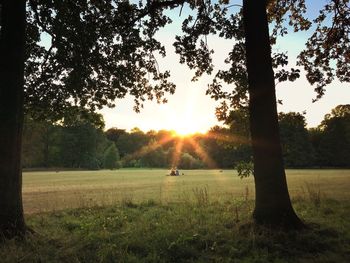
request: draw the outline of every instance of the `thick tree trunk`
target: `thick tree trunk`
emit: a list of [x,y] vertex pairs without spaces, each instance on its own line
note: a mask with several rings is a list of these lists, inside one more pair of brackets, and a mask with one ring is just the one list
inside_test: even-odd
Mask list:
[[26,229],[23,215],[22,196],[21,149],[21,145],[23,120],[23,95],[24,73],[24,50],[25,28],[25,0],[2,0],[1,14],[0,49],[0,235],[9,238],[24,234]]
[[275,226],[276,225],[293,228],[298,228],[304,226],[295,213],[292,207],[288,191],[284,167],[280,142],[276,101],[275,90],[274,76],[271,59],[271,49],[269,37],[268,24],[266,12],[266,1],[262,0],[257,1],[249,0],[243,0],[243,11],[246,42],[247,64],[250,103],[249,107],[250,117],[250,125],[253,150],[254,164],[254,174],[256,195],[255,208],[253,216],[257,223]]

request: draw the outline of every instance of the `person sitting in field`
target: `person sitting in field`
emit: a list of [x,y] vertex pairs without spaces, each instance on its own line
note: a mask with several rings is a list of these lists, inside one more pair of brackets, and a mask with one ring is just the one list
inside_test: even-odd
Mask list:
[[177,176],[181,175],[180,174],[178,169],[176,167],[175,174]]
[[176,176],[176,172],[174,168],[172,168],[170,172],[170,176]]

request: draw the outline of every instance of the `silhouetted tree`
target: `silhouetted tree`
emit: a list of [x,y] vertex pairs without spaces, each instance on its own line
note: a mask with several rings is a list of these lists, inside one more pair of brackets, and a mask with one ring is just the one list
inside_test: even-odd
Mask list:
[[48,167],[57,164],[57,158],[58,148],[60,133],[60,126],[52,124],[48,121],[39,121],[33,120],[32,116],[25,116],[23,132],[22,157],[22,167],[28,168],[33,167]]
[[[77,105],[88,108],[93,111],[105,105],[112,106],[115,99],[124,97],[129,93],[135,97],[135,110],[138,111],[145,99],[155,99],[159,102],[165,102],[164,93],[174,93],[175,85],[168,82],[169,72],[159,72],[155,59],[154,52],[165,54],[164,48],[154,37],[157,29],[170,21],[158,13],[153,13],[151,21],[142,18],[147,15],[138,5],[123,1],[116,3],[112,1],[46,1],[30,0],[26,10],[26,0],[2,0],[0,4],[0,80],[1,84],[0,105],[1,126],[0,131],[1,144],[0,157],[0,232],[7,237],[24,234],[26,229],[24,221],[21,192],[21,143],[23,120],[23,107],[36,118],[44,118],[60,119],[71,106]],[[47,33],[51,45],[47,49],[40,41],[42,32]],[[25,47],[25,26],[27,20],[27,39]],[[26,81],[24,86],[24,62],[25,66]],[[138,30],[151,27],[152,29]]]
[[114,143],[118,143],[117,142],[120,136],[126,133],[125,129],[111,128],[109,129],[105,132],[107,139],[114,142]]
[[346,105],[339,105],[333,109],[331,113],[326,115],[319,128],[321,135],[319,139],[317,148],[319,159],[319,165],[322,166],[349,167],[350,165],[350,104]]
[[[180,62],[185,63],[191,68],[196,69],[194,80],[204,73],[211,73],[214,69],[211,57],[212,52],[204,39],[207,35],[216,33],[221,37],[229,39],[235,38],[232,50],[225,62],[229,65],[228,69],[218,71],[213,81],[206,93],[216,100],[224,100],[221,107],[228,109],[232,107],[249,106],[250,126],[254,160],[254,173],[256,192],[256,200],[254,214],[255,222],[271,225],[282,225],[293,228],[303,227],[302,223],[292,208],[286,182],[279,133],[276,103],[274,78],[280,82],[288,80],[292,81],[299,77],[299,69],[282,69],[288,62],[288,56],[284,53],[277,53],[271,54],[271,45],[276,42],[277,37],[288,33],[286,25],[291,25],[295,31],[310,29],[312,23],[305,18],[306,8],[304,0],[262,1],[244,0],[242,9],[237,5],[239,11],[232,14],[226,6],[227,0],[217,4],[211,4],[209,0],[197,4],[197,13],[196,18],[189,17],[185,19],[182,27],[184,35],[177,36],[175,46],[176,52],[180,54]],[[329,74],[326,83],[321,70],[329,71],[331,59],[346,62],[337,65],[337,72],[345,73],[340,79],[348,82],[349,69],[345,66],[348,62],[349,56],[345,59],[337,54],[347,53],[349,45],[349,34],[341,34],[349,25],[349,9],[346,3],[338,0],[333,0],[321,10],[320,15],[315,21],[319,25],[316,29],[314,36],[310,38],[309,43],[299,59],[299,63],[303,65],[308,73],[308,79],[311,84],[317,84],[316,92],[322,97],[324,85],[333,80],[334,74]],[[235,89],[229,92],[221,87],[223,82],[234,85]],[[268,22],[273,22],[274,28],[269,36]],[[328,19],[333,19],[333,25],[324,25]],[[322,39],[335,45],[325,45]],[[337,37],[333,37],[333,27]],[[345,45],[340,47],[340,43]]]
[[22,196],[21,155],[21,147],[23,120],[23,99],[25,36],[25,0],[4,0],[0,2],[0,61],[0,162],[0,236],[11,237],[18,235],[23,235],[26,230],[23,213]]
[[129,132],[131,133],[125,133],[121,135],[120,136],[116,144],[117,147],[120,153],[121,158],[125,157],[128,154],[133,154],[140,150],[141,149],[149,143],[148,139],[145,133],[138,128],[134,128]]
[[281,139],[283,156],[286,167],[304,167],[311,166],[314,161],[314,150],[311,143],[308,132],[306,128],[306,124],[305,117],[298,113],[291,112],[287,113],[280,113],[278,117],[279,117],[279,123],[281,135]]

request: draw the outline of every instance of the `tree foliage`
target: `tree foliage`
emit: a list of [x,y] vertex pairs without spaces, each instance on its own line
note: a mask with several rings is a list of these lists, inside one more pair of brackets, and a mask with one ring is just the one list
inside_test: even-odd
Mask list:
[[119,152],[114,143],[112,143],[106,150],[104,154],[104,158],[103,167],[109,169],[114,170],[112,169],[120,168],[119,160],[120,160]]
[[129,94],[135,97],[135,111],[139,110],[144,100],[153,98],[160,102],[165,102],[164,93],[173,93],[176,86],[168,81],[169,75],[168,71],[161,72],[155,58],[156,54],[165,55],[165,49],[154,36],[158,29],[171,21],[159,11],[152,12],[152,16],[146,16],[143,12],[143,3],[135,4],[128,1],[88,1],[84,0],[74,1],[67,0],[61,1],[46,1],[30,0],[27,10],[27,46],[25,100],[26,110],[38,117],[56,116],[58,118],[71,106],[77,105],[88,108],[93,111],[104,106],[114,106],[115,99],[124,97]]
[[299,113],[289,112],[291,113],[279,113],[279,124],[280,128],[281,140],[282,147],[284,160],[287,167],[306,167],[312,165],[314,162],[314,150],[311,143],[306,125],[305,117]]
[[[124,167],[135,167],[168,168],[173,165],[174,155],[179,155],[177,166],[182,169],[208,168],[208,164],[196,150],[191,141],[200,146],[215,164],[217,168],[236,169],[246,171],[245,167],[252,161],[252,151],[250,143],[248,116],[246,112],[239,110],[230,113],[230,122],[225,123],[226,127],[214,126],[205,134],[199,134],[190,138],[175,138],[172,132],[163,130],[158,131],[142,132],[139,128],[128,132],[124,129],[112,128],[104,132],[97,126],[93,124],[76,122],[75,125],[60,125],[47,122],[34,120],[27,115],[24,127],[23,148],[23,168],[36,168],[40,167],[55,168],[68,168],[97,169],[104,168],[105,152],[112,143],[121,147],[122,154],[120,160]],[[287,168],[304,167],[350,167],[349,152],[350,147],[349,116],[349,105],[339,105],[331,111],[317,128],[307,129],[304,115],[294,112],[279,113],[279,121],[284,162]],[[176,154],[176,146],[182,144],[181,152]]]
[[331,113],[326,115],[324,119],[319,127],[319,131],[323,134],[319,137],[318,145],[316,146],[319,153],[319,163],[323,166],[336,166],[349,167],[350,163],[350,105],[348,104],[346,105],[340,105],[333,109]]
[[[114,99],[123,97],[128,93],[135,96],[135,109],[138,110],[145,98],[161,100],[166,92],[174,92],[174,85],[168,81],[169,72],[160,73],[155,54],[166,55],[164,47],[155,37],[156,32],[172,21],[164,10],[181,6],[195,10],[183,19],[182,34],[175,37],[174,48],[180,57],[180,63],[186,63],[190,68],[195,70],[194,81],[204,74],[214,74],[213,82],[208,86],[207,94],[222,103],[217,109],[218,118],[228,124],[231,132],[236,138],[236,143],[231,145],[231,150],[218,145],[213,141],[218,152],[231,152],[236,160],[249,160],[251,155],[250,148],[246,142],[249,141],[249,128],[247,116],[239,116],[248,106],[245,42],[245,34],[243,26],[242,6],[225,1],[192,1],[178,0],[141,2],[136,4],[125,1],[49,1],[44,3],[36,0],[30,0],[27,11],[28,29],[26,76],[27,109],[33,112],[33,116],[56,113],[57,119],[65,114],[68,123],[70,114],[63,113],[77,110],[76,104],[94,110],[104,105],[112,106]],[[317,18],[312,21],[306,16],[308,6],[305,0],[288,0],[280,1],[270,0],[266,6],[271,26],[271,45],[275,44],[279,38],[290,32],[288,26],[295,31],[308,30],[315,24],[314,34],[310,38],[305,49],[298,58],[298,65],[303,66],[306,71],[309,82],[316,85],[319,98],[323,94],[325,85],[330,83],[336,75],[342,81],[348,81],[347,59],[349,6],[347,1],[332,0],[324,6]],[[116,143],[122,157],[147,145],[152,140],[140,131],[134,131],[129,134],[119,130],[110,130],[107,136]],[[288,166],[303,165],[303,160],[310,160],[312,153],[308,144],[300,144],[290,143],[294,134],[287,132],[288,128],[281,127],[284,144],[285,159]],[[208,35],[216,35],[222,38],[234,40],[232,49],[225,61],[227,67],[223,69],[215,69],[212,60],[212,54],[216,51],[207,40]],[[279,82],[288,80],[293,81],[300,76],[300,69],[288,67],[288,55],[283,52],[276,52],[273,48],[272,61],[275,72],[275,79]],[[298,126],[282,120],[282,125],[292,125],[294,130]],[[230,92],[223,88],[225,83],[233,87]],[[301,134],[305,137],[305,129],[299,125]],[[243,111],[232,111],[231,108],[242,108]],[[153,163],[148,161],[144,157],[143,163]],[[336,70],[331,67],[334,63]],[[48,113],[50,107],[53,111]],[[44,37],[44,42],[39,41]]]
[[[72,105],[83,105],[93,110],[105,105],[114,106],[114,98],[121,98],[129,93],[135,97],[135,109],[139,110],[144,100],[155,98],[159,101],[167,101],[164,97],[165,93],[173,93],[176,86],[168,81],[170,75],[168,71],[162,73],[155,58],[157,54],[166,55],[164,47],[155,37],[157,31],[172,22],[165,10],[181,6],[180,14],[183,7],[195,10],[183,19],[181,35],[176,36],[174,44],[176,53],[180,55],[180,63],[186,63],[190,68],[195,70],[194,81],[204,74],[214,74],[213,82],[208,86],[207,94],[217,100],[221,101],[221,110],[248,106],[245,42],[245,36],[241,6],[230,1],[206,1],[176,0],[152,1],[134,3],[116,0],[102,1],[52,1],[43,2],[36,0],[30,0],[28,8],[28,25],[26,101],[27,108],[40,115],[48,114],[46,109],[54,109],[50,114],[58,114]],[[349,10],[348,1],[331,0],[324,6],[317,18],[311,20],[307,17],[308,3],[304,0],[287,0],[281,1],[271,0],[266,3],[271,27],[271,45],[275,44],[278,38],[288,34],[291,27],[294,32],[313,28],[314,32],[307,42],[306,48],[298,55],[298,65],[303,67],[311,84],[315,84],[318,99],[324,94],[324,87],[333,81],[335,77],[342,81],[349,81],[348,59],[349,41]],[[288,56],[286,52],[273,49],[272,60],[277,82],[293,81],[300,76],[300,69],[288,66]],[[216,35],[221,38],[234,40],[232,49],[224,61],[227,66],[221,69],[214,68],[211,57],[215,50],[206,37]],[[233,87],[230,92],[223,88],[227,84]],[[46,43],[39,42],[44,34]]]
[[299,56],[299,65],[303,66],[307,74],[307,78],[310,83],[316,85],[315,91],[317,92],[319,98],[324,94],[326,85],[330,84],[335,78],[342,82],[350,82],[350,71],[348,66],[350,62],[350,8],[348,0],[329,0],[320,12],[317,18],[313,22],[316,26],[315,31],[306,43],[306,48]]

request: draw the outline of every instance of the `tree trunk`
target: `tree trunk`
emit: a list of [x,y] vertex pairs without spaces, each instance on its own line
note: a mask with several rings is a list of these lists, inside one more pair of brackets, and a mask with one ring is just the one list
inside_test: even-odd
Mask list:
[[274,77],[271,58],[271,50],[266,9],[266,1],[262,0],[257,1],[249,0],[243,0],[243,14],[246,42],[246,48],[248,79],[250,102],[249,106],[251,135],[252,141],[254,164],[254,174],[256,195],[255,208],[253,216],[257,223],[274,226],[279,226],[291,228],[299,228],[304,225],[294,212],[292,207],[288,191],[282,155],[279,133]]
[[43,136],[44,142],[44,147],[43,151],[44,159],[44,167],[48,168],[49,166],[49,157],[50,139],[50,128],[49,123],[45,121],[44,123],[43,121],[44,128],[44,132]]
[[25,30],[25,0],[2,0],[1,12],[0,17],[1,21],[0,42],[0,235],[10,238],[24,234],[26,229],[23,215],[22,196],[21,147],[23,120],[23,95],[24,73],[24,52]]

